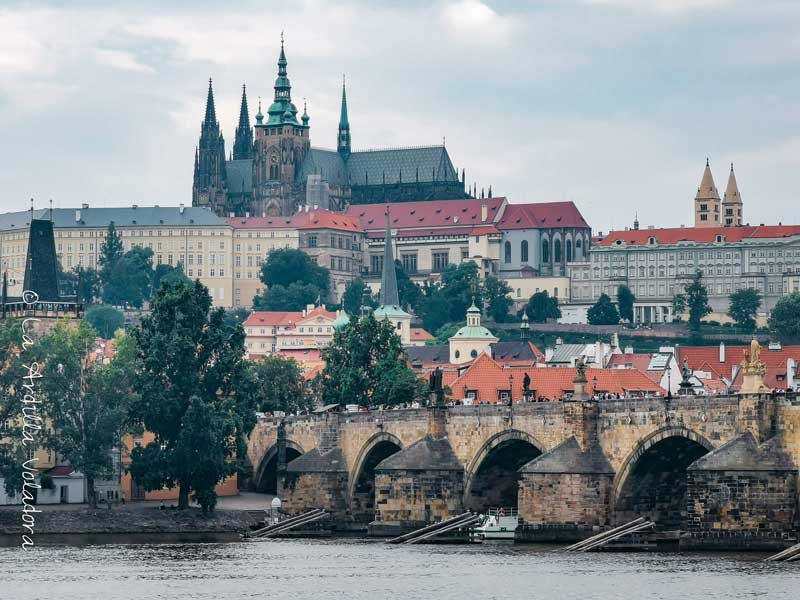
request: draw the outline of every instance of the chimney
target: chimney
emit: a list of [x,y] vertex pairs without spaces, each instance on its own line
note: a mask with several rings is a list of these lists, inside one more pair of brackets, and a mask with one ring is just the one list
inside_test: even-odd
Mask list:
[[[179,208],[179,213],[182,214],[184,213],[184,204],[182,203],[180,203]],[[233,214],[230,215],[233,216]]]
[[786,382],[787,380],[786,389],[789,390],[794,390],[795,378],[798,374],[797,369],[797,365],[796,361],[792,358],[787,358],[787,373]]
[[78,223],[81,221],[81,211],[80,209],[76,209],[75,212],[75,222]]
[[234,218],[235,217],[235,213],[233,212],[229,212],[229,216],[230,218]]
[[487,204],[483,203],[481,206],[481,221],[485,223],[487,221],[488,215],[488,208]]
[[720,342],[719,349],[719,362],[723,365],[726,361],[726,357],[725,346],[724,342]]
[[138,205],[134,204],[132,206],[133,209],[137,209],[138,207]]
[[249,211],[246,211],[245,214],[245,218],[249,218],[250,216],[250,215]]
[[81,207],[83,208],[81,209],[87,209],[89,208],[89,204],[87,203],[83,203]]

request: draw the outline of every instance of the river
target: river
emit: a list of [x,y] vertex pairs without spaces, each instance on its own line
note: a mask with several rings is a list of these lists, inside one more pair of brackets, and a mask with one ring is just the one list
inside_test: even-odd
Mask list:
[[40,547],[26,553],[16,548],[0,548],[0,600],[56,599],[61,600],[173,600],[270,599],[313,600],[476,599],[574,600],[601,599],[676,599],[797,598],[800,591],[800,563],[763,563],[763,555],[697,553],[687,554],[625,553],[562,554],[550,548],[521,545],[444,545],[390,546],[377,541],[341,539],[335,540],[270,540],[223,544],[155,545],[116,545],[73,547]]

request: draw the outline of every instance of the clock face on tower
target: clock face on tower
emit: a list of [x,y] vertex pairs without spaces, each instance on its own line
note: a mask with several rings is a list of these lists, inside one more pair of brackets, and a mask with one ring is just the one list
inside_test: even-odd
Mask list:
[[271,161],[274,165],[275,164],[278,162],[278,155],[276,154],[272,154],[271,157]]

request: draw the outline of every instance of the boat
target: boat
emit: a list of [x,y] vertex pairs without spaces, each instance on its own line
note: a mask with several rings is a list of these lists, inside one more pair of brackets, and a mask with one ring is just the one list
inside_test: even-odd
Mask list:
[[509,541],[513,541],[515,536],[515,532],[519,524],[519,518],[518,511],[513,508],[495,508],[488,511],[486,515],[481,515],[482,519],[472,530],[470,534],[471,541],[479,543],[486,541],[504,540]]

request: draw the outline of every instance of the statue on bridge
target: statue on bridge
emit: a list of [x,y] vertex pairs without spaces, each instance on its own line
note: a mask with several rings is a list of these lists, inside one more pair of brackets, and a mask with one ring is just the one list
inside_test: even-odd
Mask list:
[[440,407],[444,405],[443,371],[441,366],[438,366],[429,373],[429,388],[434,397],[434,405]]
[[764,383],[763,378],[766,373],[766,364],[760,359],[761,348],[759,342],[754,338],[751,342],[749,350],[745,351],[742,363],[743,383],[740,390],[741,393],[758,393],[772,391]]

